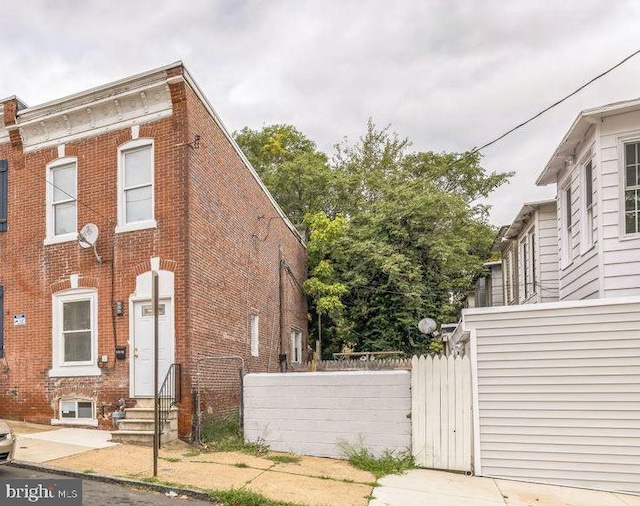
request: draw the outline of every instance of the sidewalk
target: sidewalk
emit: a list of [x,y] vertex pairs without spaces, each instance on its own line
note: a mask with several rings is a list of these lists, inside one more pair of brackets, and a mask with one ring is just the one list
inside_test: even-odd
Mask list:
[[548,506],[640,506],[640,496],[636,496],[556,486],[469,476],[446,472],[420,469],[410,471],[402,475],[386,476],[380,480],[380,486],[373,491],[374,498],[368,506]]
[[[174,441],[160,449],[157,481],[179,487],[206,491],[213,489],[247,489],[274,500],[312,506],[367,506],[375,479],[372,474],[354,468],[344,461],[323,458],[288,456],[271,452],[265,456],[255,456],[234,452],[205,453],[181,441]],[[153,455],[150,447],[110,443],[110,432],[90,429],[64,429],[12,421],[8,421],[17,437],[16,461],[91,475],[109,476],[130,480],[153,482]]]
[[[629,495],[477,477],[439,471],[416,469],[402,475],[390,475],[379,480],[379,486],[373,489],[374,478],[372,474],[354,468],[344,461],[322,458],[293,456],[271,452],[264,456],[253,456],[235,452],[201,452],[182,441],[175,441],[160,449],[158,468],[158,482],[185,489],[205,491],[215,489],[248,489],[274,500],[312,506],[435,506],[640,506],[640,496]],[[52,469],[106,477],[113,477],[126,481],[134,480],[152,482],[153,457],[151,448],[111,443],[109,432],[90,429],[68,429],[9,421],[18,438],[15,459],[48,471]]]

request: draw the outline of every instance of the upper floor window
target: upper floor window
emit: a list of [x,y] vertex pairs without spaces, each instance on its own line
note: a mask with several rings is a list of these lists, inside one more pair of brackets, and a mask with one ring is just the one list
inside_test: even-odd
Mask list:
[[584,213],[585,218],[584,231],[584,241],[581,242],[586,252],[593,244],[594,207],[593,200],[593,165],[591,159],[585,164],[583,173],[584,177],[584,194],[585,198]]
[[99,375],[100,371],[97,365],[97,293],[95,289],[78,289],[53,295],[53,362],[50,376],[72,376]]
[[625,234],[634,234],[640,232],[640,143],[630,143],[625,145],[625,161],[624,184],[624,226]]
[[51,243],[75,240],[77,236],[77,160],[73,158],[63,158],[47,164],[47,221],[46,242]]
[[519,266],[521,279],[520,280],[521,284],[519,288],[520,300],[525,301],[535,294],[537,290],[536,273],[535,228],[532,226],[522,238],[520,242],[520,257]]
[[152,228],[156,226],[156,222],[154,218],[154,148],[153,141],[149,139],[138,139],[125,144],[118,149],[118,163],[119,167],[118,174],[118,224],[117,231],[121,232],[146,228]]
[[562,190],[561,206],[564,212],[561,214],[562,218],[562,238],[561,249],[562,253],[561,257],[563,266],[567,266],[571,261],[573,257],[573,222],[572,193],[571,184],[569,181],[569,185]]

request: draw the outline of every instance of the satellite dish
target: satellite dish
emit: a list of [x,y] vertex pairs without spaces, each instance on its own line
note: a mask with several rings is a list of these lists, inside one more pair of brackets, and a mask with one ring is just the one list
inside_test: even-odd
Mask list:
[[429,318],[423,318],[418,324],[418,328],[422,333],[426,334],[430,334],[434,332],[436,330],[437,326],[436,322],[433,319]]
[[97,226],[92,223],[87,223],[81,230],[78,236],[78,242],[81,247],[86,248],[94,247],[99,235],[99,231]]

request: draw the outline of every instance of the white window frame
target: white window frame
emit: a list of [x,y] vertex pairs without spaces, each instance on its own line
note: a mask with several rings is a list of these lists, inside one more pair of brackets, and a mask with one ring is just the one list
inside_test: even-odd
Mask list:
[[[594,164],[592,158],[587,158],[581,166],[581,171],[582,185],[583,189],[582,194],[584,205],[582,206],[583,222],[581,245],[581,255],[587,252],[594,246],[594,205],[593,182]],[[587,173],[590,166],[591,178],[590,184],[588,184],[588,175]],[[591,192],[589,192],[589,186],[591,186]]]
[[563,268],[569,267],[573,260],[573,229],[574,225],[573,214],[573,206],[571,201],[573,197],[573,193],[571,183],[571,177],[569,177],[567,182],[561,186],[560,199],[561,244],[561,264]]
[[530,295],[528,289],[528,281],[529,271],[528,264],[529,260],[528,249],[527,236],[525,233],[518,243],[519,260],[518,264],[522,267],[519,270],[519,301],[526,301]]
[[[98,326],[97,290],[83,288],[59,292],[52,295],[52,367],[49,371],[49,377],[100,376],[101,371],[97,364]],[[65,302],[83,301],[90,300],[91,322],[91,357],[89,361],[75,362],[64,362],[64,340],[62,335],[63,315],[63,307]]]
[[[78,169],[77,157],[62,157],[51,162],[46,165],[46,236],[44,242],[45,245],[67,242],[77,240],[78,235],[77,228],[77,219],[78,204],[77,191]],[[70,165],[74,165],[75,171],[75,198],[71,198],[58,202],[54,202],[53,171]],[[54,207],[56,204],[75,202],[75,231],[70,233],[55,235],[55,218]]]
[[[58,418],[52,419],[51,422],[52,425],[72,425],[91,426],[98,427],[98,421],[96,415],[96,403],[93,399],[64,397],[66,398],[60,398],[58,402]],[[78,402],[86,402],[91,403],[92,417],[90,418],[80,418],[77,416],[78,412]],[[63,403],[67,403],[71,402],[75,403],[75,407],[76,417],[74,418],[63,417]]]
[[259,357],[259,314],[255,313],[250,313],[250,327],[251,349],[251,355],[255,357]]
[[[291,329],[291,363],[297,364],[302,363],[302,332],[296,328]],[[298,353],[296,358],[296,349]]]
[[[637,219],[636,232],[627,232],[626,227],[626,191],[633,191],[640,192],[640,185],[635,185],[628,188],[627,186],[626,169],[626,146],[630,144],[634,144],[638,145],[638,150],[637,157],[640,152],[640,140],[636,135],[635,137],[622,139],[621,145],[620,156],[621,161],[620,166],[621,195],[620,216],[620,237],[625,239],[632,238],[636,238],[640,236],[640,208],[636,208]],[[637,158],[636,165],[640,162]]]
[[[155,218],[155,149],[154,140],[149,138],[142,138],[133,140],[119,146],[117,151],[118,193],[118,224],[115,229],[116,233],[126,232],[153,228],[157,228],[157,222]],[[124,173],[125,169],[124,159],[126,153],[135,150],[147,147],[151,149],[151,195],[152,217],[151,219],[127,223],[126,218],[126,204],[125,181]]]
[[518,281],[516,276],[517,246],[510,244],[506,250],[506,254],[504,274],[505,283],[504,287],[505,291],[506,304],[511,305],[516,302],[517,297]]
[[538,294],[538,282],[537,277],[540,269],[537,268],[538,255],[536,248],[537,225],[533,225],[527,230],[526,234],[528,245],[530,266],[529,264],[529,276],[531,280],[531,288],[529,296],[530,298]]

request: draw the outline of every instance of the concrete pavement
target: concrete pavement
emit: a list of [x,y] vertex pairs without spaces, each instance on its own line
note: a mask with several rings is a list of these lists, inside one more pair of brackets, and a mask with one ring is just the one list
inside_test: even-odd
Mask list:
[[369,506],[546,506],[640,506],[640,496],[636,496],[556,486],[469,476],[453,473],[430,470],[412,470],[402,475],[390,475],[379,480],[380,486],[373,490],[374,499],[370,501]]
[[[402,475],[390,475],[379,480],[379,486],[371,488],[375,478],[370,473],[353,468],[346,462],[333,459],[291,456],[274,453],[256,456],[233,452],[202,452],[181,441],[176,441],[160,449],[158,480],[186,490],[245,489],[259,493],[271,499],[312,506],[370,506],[640,506],[640,496],[629,495],[477,477],[432,470],[412,470]],[[152,478],[152,453],[150,448],[112,443],[109,432],[90,429],[61,428],[9,421],[18,438],[15,458],[36,469],[70,472],[89,479],[93,476],[125,482],[129,484]]]

